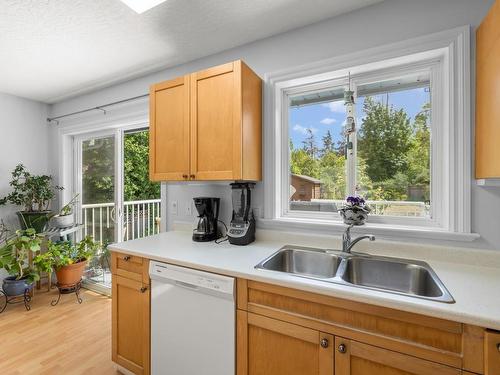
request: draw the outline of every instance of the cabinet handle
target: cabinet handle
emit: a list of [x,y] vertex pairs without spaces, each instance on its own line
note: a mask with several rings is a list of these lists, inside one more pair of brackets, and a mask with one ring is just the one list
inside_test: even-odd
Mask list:
[[144,287],[141,287],[140,291],[141,293],[145,293],[147,291],[148,287],[146,286],[142,286]]
[[132,258],[129,256],[124,256],[123,259],[124,261],[128,261]]
[[194,179],[195,177],[194,173],[193,175],[192,173],[190,176],[191,179]]
[[497,343],[496,346],[497,349],[500,353],[500,343]]
[[188,176],[187,174],[183,174],[182,176],[185,180],[186,178],[187,180]]
[[341,353],[346,353],[346,348],[345,344],[340,344],[338,347],[338,351]]
[[322,348],[328,348],[329,344],[329,343],[328,339],[324,338],[322,340],[321,338],[320,344]]

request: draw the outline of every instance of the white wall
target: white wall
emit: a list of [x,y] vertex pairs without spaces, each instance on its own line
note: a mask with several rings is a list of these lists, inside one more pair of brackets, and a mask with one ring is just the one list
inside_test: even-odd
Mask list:
[[[53,170],[50,164],[52,157],[50,148],[49,129],[46,122],[49,107],[45,104],[6,94],[0,92],[0,112],[1,116],[0,151],[0,197],[4,196],[10,192],[10,173],[18,163],[23,163],[33,174],[51,174]],[[0,207],[0,216],[10,228],[15,228],[18,223],[15,214],[19,207],[8,204]]]
[[[10,192],[10,173],[18,163],[24,163],[33,173],[42,174],[51,174],[49,161],[52,157],[49,150],[49,132],[46,122],[49,107],[45,104],[2,93],[0,93],[0,113],[2,117],[0,128],[0,197],[3,197]],[[9,204],[0,208],[0,217],[10,229],[17,229],[19,224],[15,213],[20,208]],[[0,270],[0,279],[7,275],[4,270]]]
[[[204,68],[239,58],[243,59],[260,75],[327,58],[381,45],[404,40],[439,31],[470,24],[473,32],[485,15],[494,0],[387,0],[381,3],[338,17],[233,49],[179,66],[168,69],[53,105],[51,109],[51,115],[58,115],[146,93],[150,84]],[[500,249],[500,233],[498,229],[500,222],[500,190],[488,190],[473,186],[472,192],[473,215],[472,220],[473,231],[481,234],[481,238],[472,244],[466,243],[460,245],[484,248]],[[229,187],[218,185],[189,185],[169,184],[166,189],[169,202],[176,200],[179,204],[179,215],[173,217],[170,213],[167,217],[168,228],[172,228],[173,220],[192,221],[195,217],[187,217],[183,208],[194,196],[210,194],[227,197],[227,206],[221,218],[228,221],[230,209]],[[262,186],[256,188],[255,206],[263,207]],[[475,46],[472,40],[472,52]],[[472,94],[472,105],[475,99]]]

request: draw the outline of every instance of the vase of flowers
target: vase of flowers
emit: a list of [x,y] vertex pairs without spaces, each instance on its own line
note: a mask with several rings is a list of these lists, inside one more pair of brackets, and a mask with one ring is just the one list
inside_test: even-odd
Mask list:
[[371,210],[362,197],[350,196],[346,198],[344,206],[339,210],[340,214],[343,219],[344,223],[350,225],[363,225],[367,221],[368,215]]

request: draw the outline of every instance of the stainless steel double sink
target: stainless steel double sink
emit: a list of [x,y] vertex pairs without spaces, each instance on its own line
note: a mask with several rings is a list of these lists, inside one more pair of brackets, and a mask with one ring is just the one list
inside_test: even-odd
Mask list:
[[333,283],[393,293],[447,303],[454,303],[455,301],[436,274],[428,264],[420,261],[369,255],[357,253],[344,253],[340,251],[292,246],[285,246],[278,251],[258,264],[254,268],[281,272],[307,278]]

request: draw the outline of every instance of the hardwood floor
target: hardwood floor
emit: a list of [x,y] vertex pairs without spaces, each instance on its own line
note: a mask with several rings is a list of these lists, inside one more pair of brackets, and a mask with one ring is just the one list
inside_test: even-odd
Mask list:
[[57,291],[46,292],[38,291],[32,303],[32,310],[27,312],[22,304],[14,305],[8,305],[6,309],[0,316],[0,374],[5,375],[30,374],[45,375],[77,375],[81,374],[102,375],[119,374],[114,368],[111,359],[111,299],[87,290],[82,290],[83,303],[79,306],[74,295],[62,295],[58,306],[51,306],[50,302],[57,296]]

